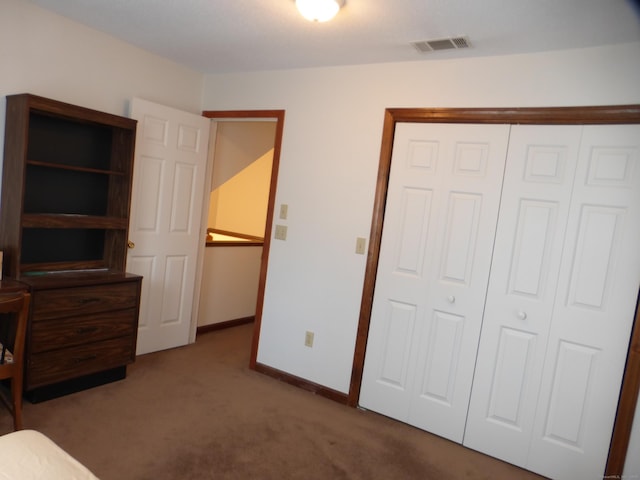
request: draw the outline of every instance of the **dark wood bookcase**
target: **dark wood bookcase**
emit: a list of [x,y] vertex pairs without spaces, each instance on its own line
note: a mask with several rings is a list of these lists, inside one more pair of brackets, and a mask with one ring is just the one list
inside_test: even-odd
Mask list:
[[[45,389],[65,393],[58,384],[66,384],[73,391],[73,380],[82,379],[85,384],[101,383],[84,377],[102,373],[123,376],[124,365],[134,360],[141,277],[125,273],[136,125],[134,120],[28,94],[7,96],[4,156],[0,210],[0,248],[4,253],[3,274],[29,286],[32,294],[32,306],[28,333],[25,390],[30,391]],[[58,396],[44,393],[35,397]]]
[[5,254],[4,275],[19,277],[30,273],[90,269],[124,270],[125,265],[136,121],[31,95],[26,94],[7,97],[1,225],[0,241]]

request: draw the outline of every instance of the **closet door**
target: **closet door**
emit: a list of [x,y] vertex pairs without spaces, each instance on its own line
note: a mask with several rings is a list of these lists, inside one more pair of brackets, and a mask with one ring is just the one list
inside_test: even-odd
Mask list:
[[494,252],[477,363],[464,440],[464,445],[517,465],[525,465],[530,442],[558,281],[558,275],[582,130],[581,126],[533,126],[512,126]]
[[[554,479],[603,478],[640,281],[640,145],[640,126],[615,126],[571,127],[513,127],[493,265],[464,444]],[[535,135],[545,130],[578,130],[580,139],[575,174],[570,162],[576,147],[568,132],[564,145],[559,139],[546,141]],[[554,176],[568,180],[553,197],[548,187],[528,187],[530,172],[546,172],[552,184]],[[554,144],[559,148],[555,163],[552,156],[537,155]],[[562,148],[566,153],[565,167],[560,161]]]
[[462,440],[480,330],[496,222],[509,130],[509,125],[397,124],[385,213],[384,225],[359,405],[458,442]]
[[585,126],[559,275],[558,289],[535,421],[528,468],[547,476],[562,479],[601,479],[605,469],[633,322],[640,280],[640,125],[618,125],[614,126]]

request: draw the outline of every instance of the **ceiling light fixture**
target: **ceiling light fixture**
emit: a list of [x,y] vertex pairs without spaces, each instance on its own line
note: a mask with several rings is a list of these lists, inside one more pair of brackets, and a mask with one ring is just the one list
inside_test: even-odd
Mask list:
[[344,0],[295,0],[296,6],[303,17],[310,21],[321,22],[325,22],[334,18],[340,9],[345,4]]

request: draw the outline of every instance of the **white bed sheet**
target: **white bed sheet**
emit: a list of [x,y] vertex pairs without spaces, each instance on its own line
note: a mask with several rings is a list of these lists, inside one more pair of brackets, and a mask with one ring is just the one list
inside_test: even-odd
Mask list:
[[23,430],[0,436],[0,480],[99,480],[89,470],[42,433],[32,430]]

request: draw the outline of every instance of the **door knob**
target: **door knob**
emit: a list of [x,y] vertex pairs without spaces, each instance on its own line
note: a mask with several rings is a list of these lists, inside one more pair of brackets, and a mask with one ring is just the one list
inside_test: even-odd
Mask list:
[[133,241],[129,240],[127,243],[128,248],[131,249],[135,248],[135,243]]
[[455,296],[451,295],[447,297],[448,302],[452,304],[455,303],[456,299]]
[[521,320],[526,320],[527,316],[526,312],[522,311],[520,311],[517,313],[517,317]]

